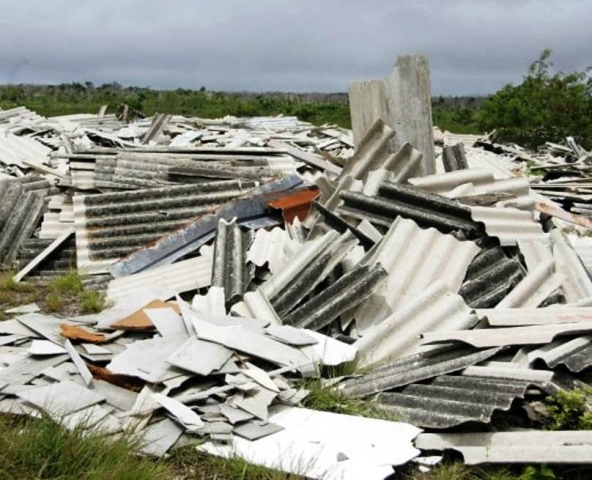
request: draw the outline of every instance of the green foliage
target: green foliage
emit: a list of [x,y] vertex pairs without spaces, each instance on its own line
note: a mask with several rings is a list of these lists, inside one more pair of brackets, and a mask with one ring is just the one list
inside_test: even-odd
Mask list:
[[558,392],[557,395],[549,397],[545,401],[547,405],[549,416],[549,421],[547,428],[551,430],[592,430],[592,413],[590,409],[588,396],[592,393],[592,388],[576,389],[569,391],[562,390]]
[[592,147],[592,81],[588,75],[588,71],[567,73],[561,72],[552,73],[551,50],[547,49],[543,52],[538,60],[532,63],[521,85],[507,85],[486,100],[483,105],[479,125],[481,129],[487,131],[499,128],[503,140],[516,142],[528,147],[535,148],[546,141],[558,142],[571,135],[586,148]]
[[167,467],[162,463],[133,455],[138,443],[133,439],[124,437],[107,439],[103,436],[81,428],[72,431],[68,431],[47,418],[37,419],[26,418],[20,419],[5,416],[0,418],[0,478],[73,479],[113,479],[163,479],[170,478]]
[[79,296],[81,311],[84,314],[97,313],[101,311],[105,308],[105,301],[104,297],[100,292],[89,290],[85,290],[80,293]]
[[525,468],[524,472],[520,475],[519,480],[554,480],[557,478],[553,470],[545,464],[538,466],[529,466]]
[[54,279],[50,282],[49,287],[57,292],[64,293],[77,294],[83,291],[83,287],[82,278],[75,269],[69,271],[69,272]]

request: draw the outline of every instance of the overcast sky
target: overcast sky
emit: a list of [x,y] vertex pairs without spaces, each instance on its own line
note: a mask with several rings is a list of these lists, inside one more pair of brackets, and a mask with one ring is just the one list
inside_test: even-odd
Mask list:
[[476,94],[492,92],[507,83],[520,81],[528,66],[546,47],[553,48],[555,65],[564,70],[582,69],[592,62],[592,0],[217,0],[0,0],[0,83],[57,83],[88,80],[98,84],[115,81],[125,85],[150,86],[154,88],[205,88],[212,90],[346,91],[349,81],[380,77],[389,74],[397,55],[424,52],[430,57],[433,94]]

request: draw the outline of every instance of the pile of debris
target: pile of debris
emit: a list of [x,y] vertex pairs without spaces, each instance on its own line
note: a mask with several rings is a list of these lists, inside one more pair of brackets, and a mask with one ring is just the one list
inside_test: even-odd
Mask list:
[[[198,448],[219,455],[239,454],[250,461],[315,478],[383,478],[424,451],[455,449],[463,452],[466,462],[583,463],[592,458],[592,432],[496,432],[491,419],[505,417],[503,424],[531,428],[541,419],[535,403],[565,388],[582,385],[592,361],[592,256],[587,236],[587,219],[563,208],[572,193],[543,196],[538,179],[529,177],[523,157],[509,151],[493,152],[486,141],[443,134],[431,175],[424,154],[405,141],[394,148],[395,131],[380,119],[374,120],[354,147],[352,132],[332,126],[316,127],[290,117],[211,120],[164,115],[127,122],[108,114],[44,118],[23,108],[0,112],[0,262],[20,269],[15,278],[45,280],[75,266],[93,288],[102,288],[112,305],[99,314],[65,318],[39,314],[30,306],[6,312],[14,316],[1,324],[0,411],[38,416],[43,411],[70,428],[83,424],[108,433],[143,429],[146,453],[161,455],[200,436],[209,440]],[[307,379],[318,379],[326,369],[354,362],[362,373],[328,381],[345,397],[366,399],[408,423],[353,417],[301,408]],[[582,158],[588,155],[568,140]],[[520,453],[509,458],[510,445]]]

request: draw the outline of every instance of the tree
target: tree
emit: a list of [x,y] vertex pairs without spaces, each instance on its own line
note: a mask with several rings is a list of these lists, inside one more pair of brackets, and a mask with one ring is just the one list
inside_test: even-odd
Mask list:
[[547,141],[556,142],[562,141],[568,136],[572,136],[586,148],[592,147],[592,81],[588,74],[590,67],[584,71],[567,73],[559,71],[552,73],[551,50],[546,48],[537,60],[530,65],[528,72],[520,85],[507,85],[484,102],[481,114],[480,128],[485,131],[496,129],[500,131],[502,140],[516,142],[531,148],[535,148]]

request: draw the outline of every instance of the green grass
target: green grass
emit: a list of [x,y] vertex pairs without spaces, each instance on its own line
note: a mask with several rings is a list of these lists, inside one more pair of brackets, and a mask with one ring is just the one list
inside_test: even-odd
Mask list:
[[85,290],[80,293],[79,297],[81,313],[85,314],[96,313],[100,312],[104,309],[106,305],[104,296],[100,292],[89,290]]
[[242,458],[238,457],[225,458],[217,457],[201,452],[196,451],[194,447],[186,447],[173,451],[169,459],[167,459],[167,464],[173,467],[177,474],[176,478],[185,479],[206,479],[215,478],[220,480],[305,480],[303,476],[287,474],[283,472],[251,464]]
[[392,421],[403,421],[400,416],[389,411],[368,400],[352,399],[344,396],[334,388],[322,386],[320,380],[313,380],[304,383],[303,388],[309,391],[308,395],[302,402],[304,407],[315,410],[380,419]]
[[63,293],[78,294],[83,291],[83,279],[81,275],[75,270],[70,270],[69,272],[54,279],[49,283],[49,288],[57,292]]
[[2,416],[0,420],[0,479],[86,479],[107,480],[164,479],[171,478],[171,469],[162,462],[136,456],[137,442],[131,438],[107,439],[103,436],[80,429],[68,431],[47,418],[37,419]]

